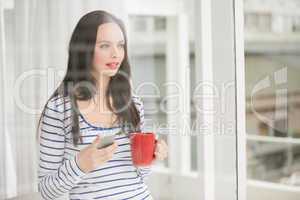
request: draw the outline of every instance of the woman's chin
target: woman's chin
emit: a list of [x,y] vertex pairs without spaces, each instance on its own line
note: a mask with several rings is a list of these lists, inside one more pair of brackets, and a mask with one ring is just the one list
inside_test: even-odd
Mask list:
[[116,75],[117,74],[117,70],[105,70],[103,73],[103,75],[110,77],[112,77]]

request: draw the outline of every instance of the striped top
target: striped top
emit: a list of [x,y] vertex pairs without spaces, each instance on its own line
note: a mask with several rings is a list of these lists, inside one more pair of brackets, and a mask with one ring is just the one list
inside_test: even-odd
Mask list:
[[[111,134],[120,131],[121,127],[102,128],[91,124],[81,115],[79,115],[79,121],[80,133],[84,141],[76,146],[73,146],[71,130],[71,104],[69,98],[54,97],[48,101],[41,121],[39,153],[39,169],[38,174],[39,182],[38,186],[42,199],[48,200],[51,199],[56,199],[67,194],[69,195],[69,199],[74,200],[109,199],[118,200],[125,199],[140,200],[145,199],[147,200],[152,199],[151,195],[144,181],[148,177],[151,172],[151,167],[133,167],[130,148],[129,135],[116,135],[115,140],[118,145],[117,149],[112,158],[112,159],[102,165],[89,173],[84,173],[79,167],[76,160],[76,154],[88,145],[99,135]],[[133,96],[132,98],[140,115],[141,121],[140,126],[142,132],[144,129],[144,111],[142,102],[139,97]]]

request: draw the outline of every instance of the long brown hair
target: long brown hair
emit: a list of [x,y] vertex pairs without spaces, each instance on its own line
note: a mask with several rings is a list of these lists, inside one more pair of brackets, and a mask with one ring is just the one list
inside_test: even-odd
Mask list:
[[[124,49],[125,51],[124,58],[117,73],[112,78],[111,76],[105,96],[108,108],[117,116],[117,121],[122,124],[129,124],[132,128],[136,130],[140,121],[139,114],[132,100],[132,91],[130,82],[131,76],[130,65],[128,60],[127,47],[127,38],[125,28],[123,22],[108,12],[99,10],[88,13],[81,18],[73,31],[69,45],[68,56],[68,64],[66,74],[58,88],[56,89],[47,102],[52,98],[58,96],[62,96],[64,99],[64,106],[66,103],[65,98],[67,97],[71,100],[72,120],[72,134],[74,146],[78,144],[79,140],[81,141],[78,115],[79,115],[76,100],[89,100],[93,98],[96,92],[95,90],[97,82],[91,73],[92,71],[92,63],[98,27],[102,24],[111,22],[115,23],[119,26],[123,33],[125,41]],[[45,106],[39,121],[39,126],[45,111]]]

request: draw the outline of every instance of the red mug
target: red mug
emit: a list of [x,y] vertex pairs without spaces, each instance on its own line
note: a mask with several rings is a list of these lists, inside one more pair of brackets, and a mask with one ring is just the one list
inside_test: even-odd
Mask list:
[[137,166],[147,166],[151,165],[152,162],[155,157],[154,152],[157,140],[155,138],[155,134],[149,132],[145,133],[141,132],[133,132],[135,133],[131,133],[130,138],[131,150],[132,160],[134,165]]

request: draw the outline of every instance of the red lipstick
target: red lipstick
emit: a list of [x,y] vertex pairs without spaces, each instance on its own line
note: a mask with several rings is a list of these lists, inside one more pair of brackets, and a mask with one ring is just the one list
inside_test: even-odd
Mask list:
[[106,66],[108,66],[108,68],[112,69],[116,69],[118,67],[119,63],[117,62],[112,62],[110,63],[106,63]]

